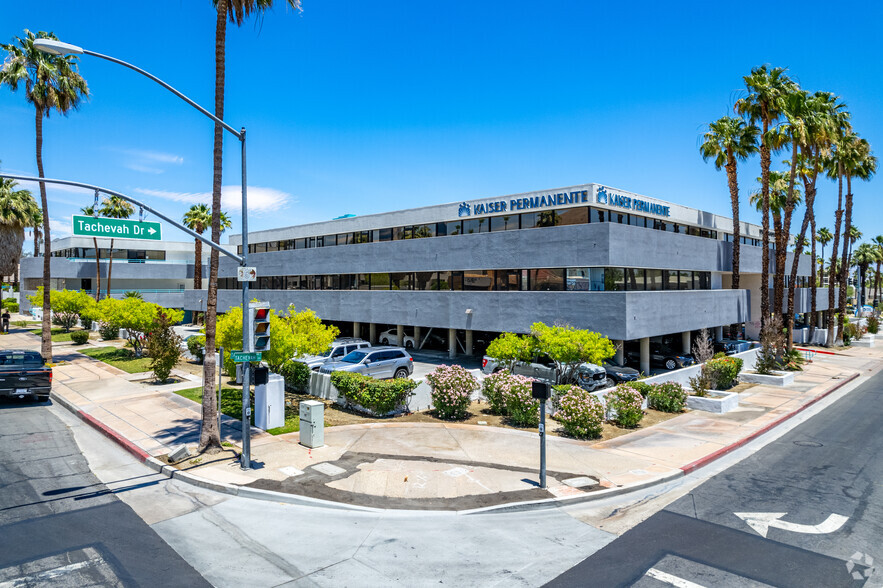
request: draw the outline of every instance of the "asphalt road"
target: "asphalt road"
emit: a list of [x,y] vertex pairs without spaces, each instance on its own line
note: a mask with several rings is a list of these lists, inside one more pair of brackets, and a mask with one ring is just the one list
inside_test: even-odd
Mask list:
[[0,400],[0,586],[210,586],[207,582],[145,523],[132,509],[113,494],[157,483],[133,478],[111,491],[92,474],[68,426],[57,416],[50,404]]
[[579,586],[699,587],[722,586],[793,586],[798,587],[883,586],[883,440],[883,373],[876,375],[820,413],[736,465],[716,475],[546,585],[552,587]]

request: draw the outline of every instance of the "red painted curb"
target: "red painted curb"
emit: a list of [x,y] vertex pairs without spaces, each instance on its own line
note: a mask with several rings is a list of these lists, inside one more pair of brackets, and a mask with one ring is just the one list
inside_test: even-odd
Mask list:
[[748,436],[680,468],[686,475],[714,461],[752,441],[826,397],[853,380],[859,377],[860,373],[855,373],[829,390],[813,399],[790,413],[783,416]]
[[809,351],[815,353],[831,355],[841,355],[837,353],[829,351],[824,351],[815,349],[811,349],[795,347],[793,348],[796,349],[800,351]]
[[106,425],[91,415],[81,410],[77,410],[77,415],[84,421],[107,437],[114,441],[128,452],[137,458],[143,463],[148,459],[149,454],[129,440]]

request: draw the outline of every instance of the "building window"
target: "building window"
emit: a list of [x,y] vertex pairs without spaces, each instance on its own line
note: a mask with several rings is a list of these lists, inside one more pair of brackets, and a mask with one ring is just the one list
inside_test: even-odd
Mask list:
[[589,277],[590,268],[568,268],[566,271],[566,290],[571,291],[588,291],[590,288],[590,275]]
[[412,238],[416,239],[421,238],[429,238],[435,236],[435,224],[429,224],[425,225],[418,225],[413,227],[412,232]]
[[495,289],[499,291],[516,291],[520,290],[520,283],[521,271],[512,269],[514,270],[496,270],[495,274],[496,280]]
[[415,290],[429,290],[434,289],[433,279],[435,274],[434,272],[415,272]]
[[662,270],[652,269],[645,269],[645,280],[646,290],[651,291],[659,291],[664,289]]
[[588,207],[578,207],[563,209],[559,212],[559,225],[568,225],[585,224],[589,222],[589,211]]
[[463,221],[463,230],[464,234],[479,233],[489,232],[489,225],[488,218],[474,218]]
[[645,269],[626,268],[625,273],[625,281],[626,289],[632,291],[641,291],[645,290]]
[[605,291],[625,291],[624,272],[623,268],[605,268]]
[[539,212],[538,211],[536,225],[538,227],[548,227],[560,225],[559,213],[555,210]]
[[465,270],[463,273],[463,290],[470,290],[489,291],[493,289],[494,281],[494,274],[493,270]]
[[452,272],[446,271],[442,271],[440,272],[434,272],[433,276],[432,287],[433,290],[451,290],[451,276]]
[[462,234],[463,230],[462,221],[450,221],[452,222],[437,223],[436,232],[437,236],[449,236]]
[[560,291],[565,289],[565,274],[564,269],[534,269],[528,270],[531,290],[544,291]]
[[509,215],[505,216],[492,217],[490,220],[490,231],[494,232],[520,229],[519,219],[519,215]]
[[371,273],[370,276],[370,284],[371,290],[390,290],[390,273]]
[[396,273],[390,273],[390,289],[395,290],[414,290],[413,286],[414,278],[412,273],[406,272],[398,272]]
[[678,289],[683,290],[689,290],[693,288],[692,273],[691,271],[679,271],[679,285]]

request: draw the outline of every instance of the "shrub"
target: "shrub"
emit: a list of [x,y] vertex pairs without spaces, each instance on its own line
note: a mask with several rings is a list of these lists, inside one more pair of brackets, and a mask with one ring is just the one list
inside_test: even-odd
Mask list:
[[159,310],[156,314],[155,325],[147,340],[148,346],[148,352],[151,358],[150,367],[156,379],[161,382],[167,380],[172,370],[180,358],[180,338],[173,330],[171,317],[163,310]]
[[743,366],[743,359],[732,357],[724,357],[722,358],[708,360],[702,367],[702,371],[707,373],[712,388],[716,390],[727,390],[735,384]]
[[24,328],[28,326],[28,322],[25,320],[18,320],[20,321],[15,321],[14,324],[19,327]]
[[551,416],[555,416],[557,412],[561,409],[561,401],[564,396],[574,388],[579,388],[577,386],[566,384],[556,385],[551,387],[551,393],[550,402],[552,410]]
[[728,357],[728,355],[724,352],[716,352],[712,359],[720,359]]
[[479,388],[477,379],[468,371],[459,365],[449,366],[442,364],[426,376],[426,380],[431,388],[431,396],[437,417],[444,419],[454,419],[465,418],[468,414],[468,408],[471,403],[471,393]]
[[89,331],[85,330],[80,330],[71,332],[71,340],[76,344],[81,345],[86,343],[89,339]]
[[781,368],[787,371],[802,371],[802,366],[806,360],[800,351],[796,349],[792,349],[791,351],[786,351],[783,356]]
[[418,383],[410,379],[379,380],[359,374],[347,372],[332,372],[331,381],[343,397],[346,403],[350,405],[354,404],[370,411],[377,416],[382,416],[390,413],[407,403],[408,399],[412,394]]
[[120,327],[116,324],[112,323],[101,322],[99,326],[99,334],[103,340],[115,340],[119,338]]
[[873,334],[877,334],[879,330],[879,318],[875,315],[873,315],[867,318],[867,332]]
[[625,428],[632,428],[638,425],[643,417],[643,412],[642,408],[643,398],[639,392],[631,387],[623,386],[618,386],[606,395],[608,413],[615,412],[614,422],[618,425]]
[[654,386],[652,391],[648,394],[648,402],[650,407],[664,412],[675,413],[683,411],[686,401],[687,394],[680,384],[673,382],[664,382]]
[[510,374],[508,371],[504,370],[486,377],[482,386],[482,393],[488,401],[492,412],[509,417],[513,424],[521,426],[536,426],[539,422],[539,401],[532,398],[531,393],[531,386],[532,380],[523,376]]
[[578,438],[596,438],[600,436],[604,417],[604,409],[600,401],[590,393],[576,386],[572,386],[560,398],[560,409],[557,413],[557,418],[562,425],[566,433]]
[[688,377],[689,385],[693,392],[693,395],[701,397],[705,397],[707,393],[712,387],[711,381],[708,374],[705,370],[701,369],[700,370],[695,377]]
[[278,373],[284,377],[286,389],[287,388],[299,393],[305,393],[309,387],[311,372],[310,368],[305,364],[298,361],[291,360],[276,369]]
[[650,392],[653,390],[654,386],[648,383],[639,381],[633,381],[629,382],[626,382],[621,385],[635,390],[640,393],[642,397],[647,398]]
[[8,309],[12,313],[17,313],[19,310],[19,303],[13,298],[7,298],[2,300],[2,308]]
[[205,336],[192,336],[187,339],[187,347],[190,354],[196,358],[197,362],[201,363],[204,361],[205,351],[205,345],[206,341]]

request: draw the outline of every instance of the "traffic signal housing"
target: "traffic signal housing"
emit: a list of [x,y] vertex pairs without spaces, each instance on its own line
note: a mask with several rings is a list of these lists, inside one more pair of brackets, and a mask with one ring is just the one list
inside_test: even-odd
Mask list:
[[270,307],[269,303],[263,302],[253,302],[249,304],[251,334],[253,345],[253,351],[260,352],[269,351],[271,347],[270,324]]

